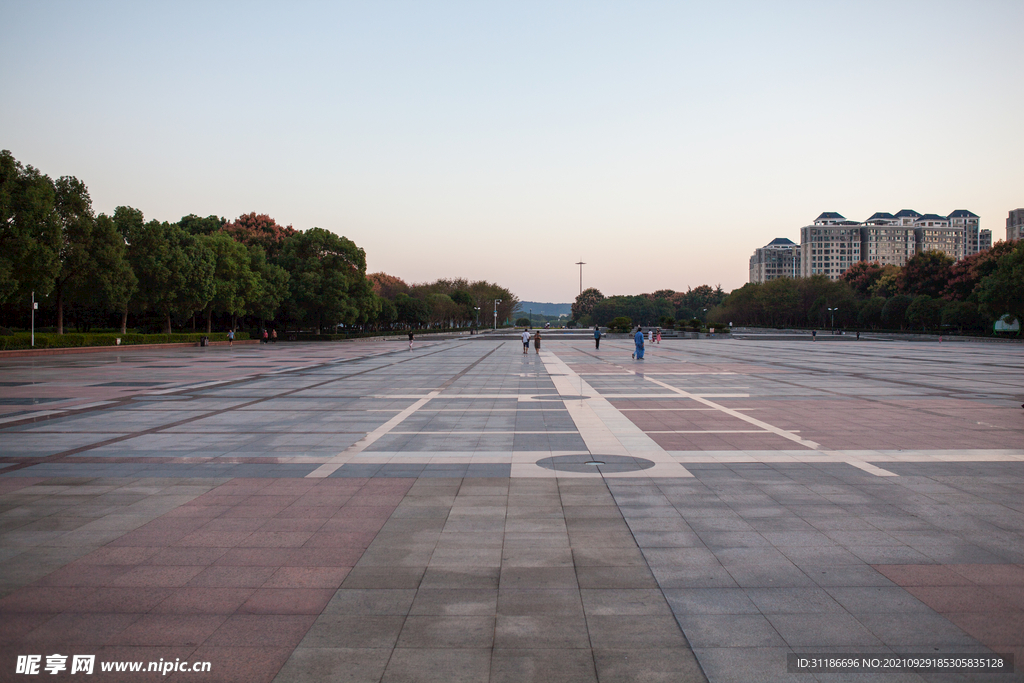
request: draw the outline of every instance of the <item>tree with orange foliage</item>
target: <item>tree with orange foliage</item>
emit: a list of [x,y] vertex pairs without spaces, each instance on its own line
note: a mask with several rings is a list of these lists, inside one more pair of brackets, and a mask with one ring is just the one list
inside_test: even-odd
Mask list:
[[406,282],[398,277],[387,274],[383,272],[370,273],[366,276],[373,288],[374,293],[378,296],[393,301],[399,293],[408,293],[410,288]]
[[297,232],[291,225],[283,227],[278,224],[269,215],[252,212],[238,217],[235,221],[225,223],[221,230],[237,241],[247,246],[261,246],[269,258],[275,258],[280,252],[284,241]]

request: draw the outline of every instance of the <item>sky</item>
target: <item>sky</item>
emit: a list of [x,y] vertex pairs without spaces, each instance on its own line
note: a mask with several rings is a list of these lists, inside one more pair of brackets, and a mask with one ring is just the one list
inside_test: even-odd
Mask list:
[[0,147],[53,177],[72,174],[87,183],[97,213],[132,205],[150,218],[174,221],[189,213],[233,217],[255,211],[301,230],[316,226],[344,235],[366,250],[368,267],[415,283],[456,276],[497,282],[527,301],[571,302],[581,284],[612,295],[720,284],[727,292],[747,282],[749,254],[778,236],[799,241],[799,229],[827,210],[861,221],[875,211],[940,213],[969,208],[1002,240],[1008,211],[1024,206],[1024,3],[1020,0],[920,1],[588,2],[186,2],[0,0]]

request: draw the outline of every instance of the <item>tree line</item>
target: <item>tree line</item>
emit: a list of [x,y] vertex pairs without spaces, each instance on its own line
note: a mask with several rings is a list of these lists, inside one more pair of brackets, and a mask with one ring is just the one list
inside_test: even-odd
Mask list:
[[320,331],[344,328],[385,329],[397,326],[462,325],[477,320],[480,309],[498,299],[499,321],[510,318],[518,300],[509,290],[490,283],[448,279],[414,287],[385,274],[366,275],[366,253],[349,239],[316,226],[305,231],[279,225],[269,215],[250,213],[231,221],[215,216],[188,215],[176,222],[146,220],[141,210],[119,205],[111,215],[95,212],[85,183],[68,175],[54,180],[3,150],[0,154],[0,314],[5,322],[27,324],[29,295],[34,291],[43,318],[50,317],[60,335],[70,322],[78,330],[117,325],[124,334],[131,319],[135,326],[172,332],[172,327],[201,324],[209,334],[215,324],[235,330],[240,323]]
[[863,329],[936,330],[950,328],[958,330],[991,330],[994,322],[1006,314],[1018,321],[1024,319],[1024,241],[999,241],[992,248],[956,261],[940,252],[927,251],[916,254],[903,267],[861,262],[848,269],[840,280],[832,281],[820,274],[805,278],[781,278],[764,283],[749,283],[729,294],[708,316],[711,322],[777,327],[854,327]]
[[636,295],[617,295],[606,297],[596,288],[588,288],[580,294],[572,305],[572,319],[580,326],[606,326],[618,318],[628,318],[632,324],[648,326],[657,325],[672,327],[676,321],[707,320],[707,315],[727,297],[721,286],[700,285],[685,292],[677,292],[670,289],[664,289],[651,293]]

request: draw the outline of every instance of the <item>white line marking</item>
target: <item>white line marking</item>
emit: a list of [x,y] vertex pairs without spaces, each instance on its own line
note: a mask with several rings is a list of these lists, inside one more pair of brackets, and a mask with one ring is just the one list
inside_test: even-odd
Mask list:
[[892,472],[863,461],[848,460],[847,464],[860,469],[877,476],[900,476]]
[[307,475],[306,478],[325,478],[337,470],[353,456],[361,452],[378,440],[436,396],[440,395],[440,391],[433,391],[393,417],[323,465]]

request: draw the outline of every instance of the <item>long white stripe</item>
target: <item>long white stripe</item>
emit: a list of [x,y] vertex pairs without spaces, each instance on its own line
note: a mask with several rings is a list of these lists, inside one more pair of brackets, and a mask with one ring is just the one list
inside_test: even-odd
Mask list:
[[374,430],[326,463],[307,475],[306,478],[324,478],[336,471],[352,457],[361,452],[378,440],[432,399],[439,395],[441,391],[432,391],[427,396],[422,398],[411,405]]

